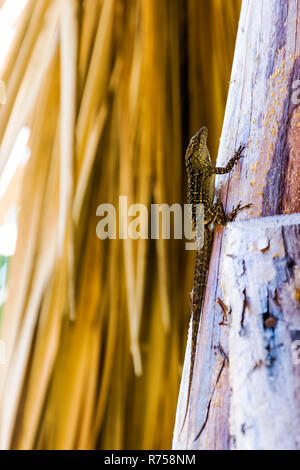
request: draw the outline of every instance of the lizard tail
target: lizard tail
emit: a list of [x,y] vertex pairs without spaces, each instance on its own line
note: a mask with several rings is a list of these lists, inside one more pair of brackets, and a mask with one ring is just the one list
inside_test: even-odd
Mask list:
[[180,432],[181,433],[184,427],[188,413],[189,407],[192,384],[194,368],[196,353],[198,332],[199,328],[202,306],[205,290],[207,274],[209,266],[211,239],[211,235],[208,229],[204,232],[204,243],[203,248],[197,251],[195,265],[195,269],[193,291],[192,318],[192,334],[191,345],[190,366],[189,375],[188,392],[186,408],[183,423]]

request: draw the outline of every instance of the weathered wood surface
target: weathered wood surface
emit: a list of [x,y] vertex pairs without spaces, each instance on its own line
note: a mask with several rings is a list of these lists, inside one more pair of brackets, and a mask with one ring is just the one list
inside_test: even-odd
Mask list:
[[224,302],[228,309],[228,319],[230,323],[229,362],[231,395],[230,414],[231,447],[244,450],[261,449],[282,449],[286,450],[300,449],[300,272],[300,214],[279,215],[229,224],[227,231],[222,269],[221,284],[223,288]]
[[[248,143],[244,158],[229,176],[220,176],[217,181],[221,186],[220,191],[227,212],[240,200],[253,203],[251,209],[240,214],[238,220],[300,211],[300,81],[300,3],[296,0],[243,0],[230,86],[217,164],[224,165],[240,143]],[[173,449],[227,449],[231,448],[229,423],[230,393],[228,366],[230,360],[228,339],[229,327],[224,320],[224,312],[217,298],[224,299],[220,284],[221,262],[224,252],[224,237],[226,230],[216,227],[204,305],[199,333],[193,385],[191,396],[189,414],[185,427],[180,435],[181,424],[183,418],[190,350],[188,344],[179,396],[173,442]],[[200,436],[195,440],[200,431]]]

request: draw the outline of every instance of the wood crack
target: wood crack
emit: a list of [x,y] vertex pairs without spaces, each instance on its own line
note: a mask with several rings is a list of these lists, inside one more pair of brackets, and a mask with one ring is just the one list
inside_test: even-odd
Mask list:
[[194,440],[195,442],[200,437],[208,421],[209,415],[212,399],[219,381],[224,368],[226,363],[228,360],[227,355],[225,355],[219,372],[217,377],[216,382],[211,393],[211,394],[207,407],[205,419],[203,423],[199,432]]

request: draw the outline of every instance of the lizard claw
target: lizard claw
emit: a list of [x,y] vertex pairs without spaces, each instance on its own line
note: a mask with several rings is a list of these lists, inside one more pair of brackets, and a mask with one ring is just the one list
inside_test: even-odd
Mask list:
[[235,161],[238,161],[243,155],[243,153],[246,147],[246,144],[241,144],[238,149],[235,153]]
[[241,144],[238,149],[237,152],[238,154],[242,154],[245,149],[246,149],[246,144]]
[[238,201],[240,202],[236,205],[238,206],[234,206],[232,211],[227,217],[227,221],[230,222],[234,221],[238,213],[243,210],[246,209],[250,208],[252,205],[252,203],[247,204],[243,206],[241,201]]

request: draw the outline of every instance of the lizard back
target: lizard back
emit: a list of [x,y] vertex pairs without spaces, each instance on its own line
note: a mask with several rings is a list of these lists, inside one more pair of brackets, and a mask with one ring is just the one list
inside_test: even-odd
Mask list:
[[[191,205],[193,229],[195,230],[197,226],[196,208],[198,204],[203,204],[204,208],[204,224],[205,222],[205,210],[212,205],[214,197],[215,174],[210,175],[208,169],[212,167],[211,158],[207,146],[207,139],[208,131],[206,127],[202,127],[191,139],[185,155],[185,161],[188,179],[188,203]],[[198,332],[202,306],[205,290],[207,273],[209,265],[212,237],[211,231],[209,226],[204,226],[204,239],[203,247],[197,251],[195,265],[193,292],[192,313],[192,330],[191,353],[187,404],[182,427],[183,430],[188,411],[191,392],[193,373],[196,353]]]

